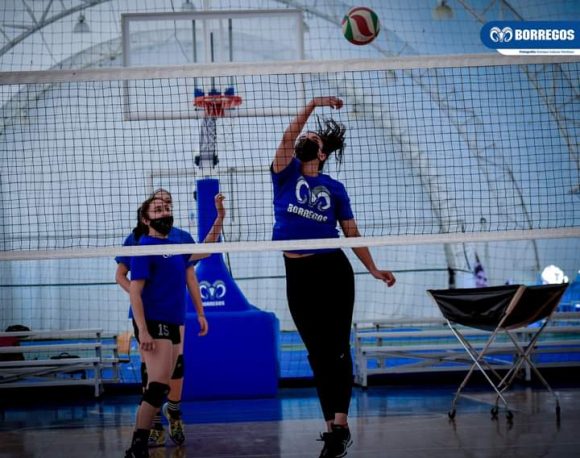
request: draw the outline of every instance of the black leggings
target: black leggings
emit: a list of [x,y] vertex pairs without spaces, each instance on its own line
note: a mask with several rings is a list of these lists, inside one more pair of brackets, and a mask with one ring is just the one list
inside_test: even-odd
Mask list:
[[318,254],[300,258],[292,258],[284,257],[286,272],[287,295],[290,311],[299,333],[306,347],[325,421],[333,420],[336,413],[348,413],[352,393],[353,367],[350,349],[350,336],[354,303],[354,274],[348,258],[341,250]]

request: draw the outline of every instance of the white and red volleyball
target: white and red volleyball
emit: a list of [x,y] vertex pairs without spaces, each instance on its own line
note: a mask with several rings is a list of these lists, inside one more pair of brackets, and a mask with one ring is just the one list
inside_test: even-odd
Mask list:
[[365,45],[370,43],[378,36],[380,29],[380,22],[378,17],[374,11],[369,8],[360,6],[361,7],[355,7],[349,10],[344,17],[341,24],[344,37],[351,43],[357,45]]

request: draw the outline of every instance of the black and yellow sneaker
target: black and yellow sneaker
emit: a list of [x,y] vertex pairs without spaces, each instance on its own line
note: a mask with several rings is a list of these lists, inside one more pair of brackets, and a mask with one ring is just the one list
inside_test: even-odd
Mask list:
[[152,448],[161,447],[165,446],[165,432],[163,428],[155,427],[149,431],[148,443],[148,447]]
[[177,446],[181,446],[185,442],[184,427],[180,412],[178,411],[176,412],[168,408],[168,403],[165,403],[162,407],[162,412],[169,424],[169,436],[172,440]]

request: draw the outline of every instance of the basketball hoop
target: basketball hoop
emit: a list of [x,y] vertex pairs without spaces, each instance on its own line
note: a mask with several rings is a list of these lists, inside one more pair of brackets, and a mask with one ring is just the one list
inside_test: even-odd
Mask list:
[[215,118],[224,116],[225,110],[233,108],[241,105],[242,101],[241,96],[221,94],[212,94],[210,95],[196,96],[194,99],[194,105],[197,107],[204,108],[206,116]]

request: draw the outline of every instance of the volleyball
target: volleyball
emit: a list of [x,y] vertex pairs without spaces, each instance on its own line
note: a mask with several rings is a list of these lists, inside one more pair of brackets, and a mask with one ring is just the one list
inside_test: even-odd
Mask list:
[[378,17],[374,11],[366,7],[354,7],[347,12],[342,21],[342,31],[345,38],[351,43],[357,45],[365,45],[370,43],[378,36],[380,29],[380,22]]

